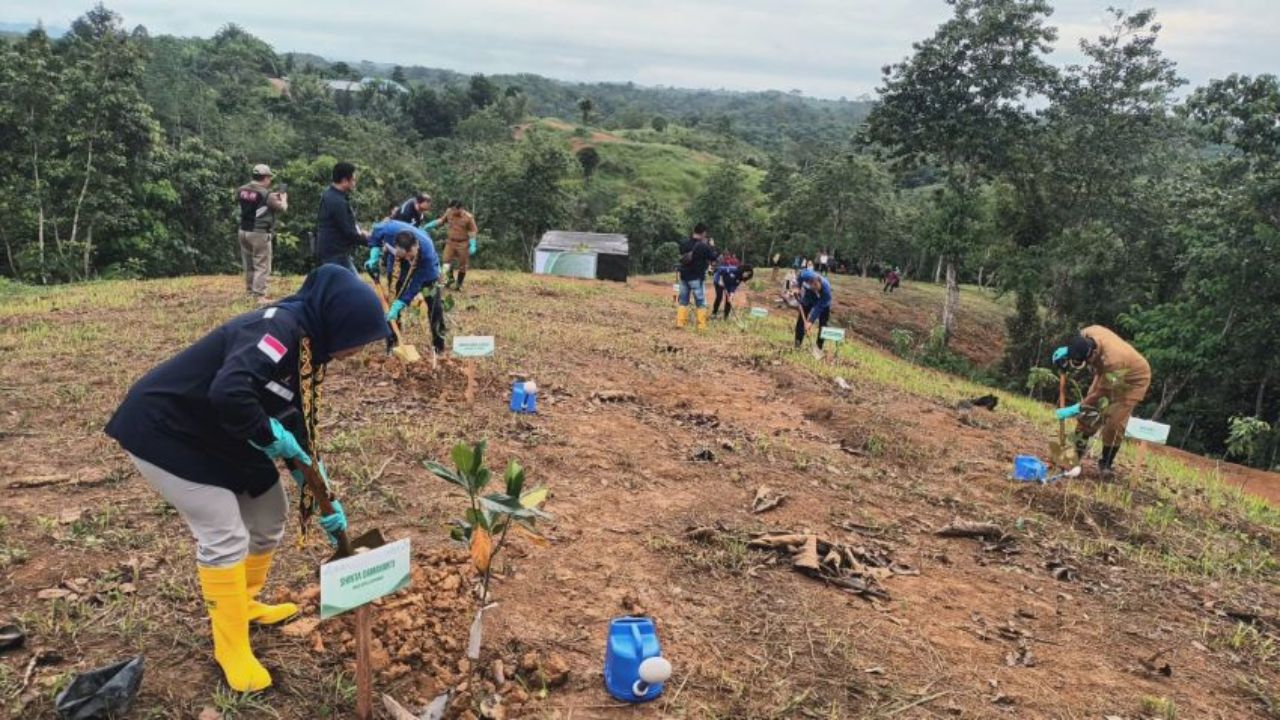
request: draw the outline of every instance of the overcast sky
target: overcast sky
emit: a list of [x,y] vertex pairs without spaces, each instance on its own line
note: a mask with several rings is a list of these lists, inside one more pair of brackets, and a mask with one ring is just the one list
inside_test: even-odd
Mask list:
[[[170,0],[107,0],[107,6],[123,15],[127,26],[143,24],[153,33],[208,36],[226,22],[236,22],[282,51],[312,52],[334,59],[373,61],[489,73],[530,72],[560,79],[751,90],[800,90],[812,96],[852,98],[875,92],[881,66],[909,54],[911,42],[928,36],[950,13],[944,0],[449,0],[437,3],[372,0],[341,2],[333,0],[228,0],[174,3]],[[1058,0],[1052,22],[1061,31],[1054,62],[1074,62],[1079,38],[1097,36],[1104,28],[1107,5],[1134,9],[1155,6],[1164,28],[1160,45],[1195,85],[1234,72],[1253,74],[1280,72],[1280,0]],[[90,6],[90,0],[0,0],[0,22],[25,23],[40,19],[49,27],[66,27]]]

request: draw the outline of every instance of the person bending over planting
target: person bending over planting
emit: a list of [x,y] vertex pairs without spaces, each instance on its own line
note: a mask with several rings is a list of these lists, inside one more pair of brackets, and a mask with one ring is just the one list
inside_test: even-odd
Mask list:
[[749,265],[719,265],[712,276],[715,295],[712,311],[712,318],[719,313],[722,300],[724,305],[724,319],[728,320],[732,307],[731,302],[740,284],[751,280],[754,274],[753,267]]
[[829,323],[832,304],[832,294],[829,281],[813,269],[804,269],[797,275],[797,284],[801,293],[800,301],[801,309],[795,328],[795,348],[800,347],[806,335],[812,331],[815,322],[818,326],[818,336],[815,344],[820,351],[825,343],[821,337],[821,329]]
[[390,304],[386,317],[388,322],[398,321],[403,310],[421,293],[428,309],[433,346],[438,354],[445,351],[444,328],[444,311],[439,288],[436,283],[439,278],[439,261],[430,236],[424,231],[402,221],[390,220],[375,225],[369,239],[371,251],[365,266],[377,282],[380,271],[385,270]]
[[1097,466],[1104,477],[1112,476],[1114,461],[1124,437],[1128,421],[1134,409],[1146,396],[1152,378],[1150,364],[1138,351],[1108,328],[1095,324],[1085,328],[1053,353],[1052,362],[1061,370],[1078,370],[1087,366],[1093,371],[1093,379],[1083,400],[1074,405],[1058,409],[1055,414],[1058,420],[1077,418],[1076,456],[1083,459],[1088,439],[1101,430],[1103,449]]
[[[309,274],[299,292],[270,306],[236,317],[152,370],[134,384],[104,430],[128,453],[145,481],[175,507],[195,537],[197,570],[212,630],[214,656],[233,691],[259,691],[273,684],[270,675],[254,656],[249,639],[249,623],[275,624],[298,613],[294,604],[266,605],[256,599],[265,584],[275,550],[283,536],[288,504],[275,461],[315,464],[323,477],[325,472],[314,452],[319,390],[328,361],[354,355],[362,346],[384,339],[389,331],[377,296],[356,275],[336,265],[324,265]],[[318,520],[329,534],[347,529],[343,508],[335,502],[335,512]],[[294,471],[294,478],[302,486],[302,472]]]

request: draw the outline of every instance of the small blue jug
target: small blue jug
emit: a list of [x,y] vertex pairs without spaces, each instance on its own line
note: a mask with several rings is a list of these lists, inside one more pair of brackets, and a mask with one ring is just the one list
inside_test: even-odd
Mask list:
[[523,411],[526,396],[525,391],[525,384],[523,380],[518,380],[513,383],[510,404],[510,411],[518,413]]
[[671,665],[661,654],[661,650],[654,623],[651,618],[637,617],[614,618],[610,623],[607,641],[604,671],[604,679],[607,691],[615,698],[623,702],[636,703],[648,702],[660,696],[666,681],[671,676]]
[[1045,464],[1039,459],[1033,456],[1023,455],[1017,455],[1014,460],[1014,479],[1021,481],[1041,481],[1046,477],[1047,468]]

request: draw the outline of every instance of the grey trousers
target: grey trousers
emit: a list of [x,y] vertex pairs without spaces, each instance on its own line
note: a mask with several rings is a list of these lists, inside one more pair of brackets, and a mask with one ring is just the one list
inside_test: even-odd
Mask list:
[[274,550],[283,536],[287,519],[288,501],[283,484],[279,482],[264,494],[255,498],[218,487],[190,482],[135,456],[129,455],[147,483],[173,505],[188,525],[197,542],[197,563],[209,567],[227,567],[243,561],[248,554],[259,554]]
[[272,252],[271,233],[239,230],[238,234],[247,291],[256,296],[266,296],[268,280],[271,270]]

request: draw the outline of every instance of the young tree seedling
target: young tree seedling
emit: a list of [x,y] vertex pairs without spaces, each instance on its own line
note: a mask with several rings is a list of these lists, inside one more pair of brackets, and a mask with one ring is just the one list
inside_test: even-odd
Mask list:
[[[489,601],[489,591],[494,559],[505,546],[511,530],[515,527],[540,543],[546,542],[536,529],[537,520],[551,517],[537,507],[547,498],[547,488],[541,486],[525,490],[525,469],[513,459],[504,472],[505,491],[484,493],[492,478],[492,472],[483,465],[487,441],[481,441],[472,446],[462,442],[455,445],[451,453],[453,470],[433,461],[425,461],[424,466],[438,477],[461,488],[466,494],[469,505],[463,518],[454,521],[450,536],[468,546],[473,564],[481,575],[481,587],[478,603],[477,621]],[[468,654],[478,656],[478,640],[474,638]]]

